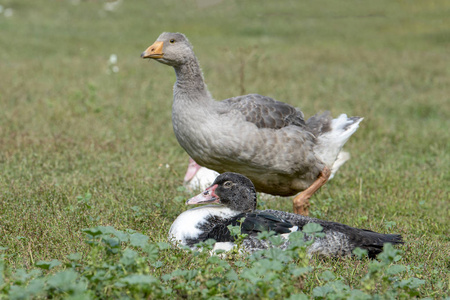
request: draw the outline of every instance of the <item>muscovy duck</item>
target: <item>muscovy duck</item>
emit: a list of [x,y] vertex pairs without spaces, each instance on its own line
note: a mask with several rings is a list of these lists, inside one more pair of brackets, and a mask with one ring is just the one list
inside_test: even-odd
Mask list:
[[264,231],[273,231],[277,234],[287,235],[292,232],[300,230],[308,223],[319,223],[323,228],[324,237],[317,237],[313,243],[308,249],[309,253],[324,256],[343,256],[352,255],[352,251],[357,247],[368,250],[368,256],[372,258],[382,251],[384,243],[403,244],[401,235],[395,234],[383,234],[363,229],[359,229],[335,222],[330,222],[282,211],[272,210],[266,210],[262,211],[256,210],[257,199],[254,184],[246,177],[238,173],[227,172],[218,176],[211,186],[198,195],[188,200],[185,204],[216,204],[197,207],[186,211],[179,215],[170,228],[169,236],[171,240],[192,248],[197,243],[211,239],[216,240],[216,249],[230,250],[235,244],[227,225],[239,225],[239,220],[245,218],[241,226],[242,233],[248,234],[242,244],[243,249],[250,252],[269,247],[269,244],[256,238],[257,234]]
[[140,55],[144,58],[148,58],[173,67],[177,78],[173,91],[172,121],[175,134],[179,143],[192,158],[202,166],[212,169],[220,173],[230,171],[243,174],[252,180],[258,192],[282,196],[293,196],[300,192],[293,200],[294,212],[307,215],[311,195],[326,183],[332,171],[338,169],[337,159],[342,147],[359,126],[362,117],[348,117],[344,114],[333,120],[329,113],[317,114],[305,121],[303,113],[299,109],[266,96],[255,94],[234,97],[221,101],[215,101],[207,89],[200,66],[189,41],[182,33],[161,33],[156,41]]

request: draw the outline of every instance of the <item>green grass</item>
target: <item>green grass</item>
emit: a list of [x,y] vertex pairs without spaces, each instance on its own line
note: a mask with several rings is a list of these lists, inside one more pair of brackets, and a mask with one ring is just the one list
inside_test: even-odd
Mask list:
[[[409,275],[426,281],[419,289],[419,297],[445,298],[449,296],[450,241],[449,236],[450,96],[450,4],[446,1],[223,1],[211,6],[208,1],[123,1],[113,12],[103,10],[104,1],[60,1],[0,1],[1,6],[14,9],[11,18],[0,14],[0,75],[0,244],[6,265],[11,272],[23,268],[30,271],[38,261],[56,259],[67,262],[67,255],[78,252],[87,257],[91,250],[81,229],[103,225],[121,230],[132,229],[149,236],[151,242],[163,242],[173,219],[185,209],[183,201],[191,195],[180,190],[188,156],[178,144],[172,132],[171,119],[172,88],[175,78],[173,70],[160,64],[141,60],[139,55],[164,31],[181,31],[189,37],[200,60],[209,89],[217,100],[247,92],[267,95],[301,108],[307,117],[319,111],[330,110],[334,116],[343,113],[365,117],[361,127],[345,146],[353,158],[341,168],[338,175],[312,198],[312,216],[382,232],[401,233],[406,241],[400,263],[407,266]],[[369,265],[368,261],[315,259],[308,262],[318,270],[330,270],[352,287],[357,287]],[[175,250],[166,250],[165,271],[193,267]],[[260,208],[291,210],[291,199],[280,198],[260,204]],[[320,281],[311,276],[296,289],[309,295]],[[108,60],[111,54],[117,54],[119,73],[111,72]],[[14,281],[7,276],[5,287]]]

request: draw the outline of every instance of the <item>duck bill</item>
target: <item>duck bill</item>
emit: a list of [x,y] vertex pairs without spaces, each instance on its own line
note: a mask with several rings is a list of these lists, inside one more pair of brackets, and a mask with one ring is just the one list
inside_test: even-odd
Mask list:
[[194,197],[189,199],[186,201],[186,205],[199,204],[216,203],[220,203],[220,199],[215,193],[215,189],[219,186],[216,184],[212,186],[207,188],[206,190]]
[[190,181],[195,175],[201,167],[201,166],[196,163],[192,158],[189,158],[189,163],[184,179],[184,183],[186,183]]
[[159,41],[161,42],[156,42],[147,48],[141,55],[142,58],[150,58],[155,59],[162,58],[164,54],[163,51],[163,42]]

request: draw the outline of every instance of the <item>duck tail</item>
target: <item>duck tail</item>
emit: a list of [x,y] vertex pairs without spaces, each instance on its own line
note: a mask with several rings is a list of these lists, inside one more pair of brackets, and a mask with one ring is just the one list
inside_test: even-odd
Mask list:
[[390,242],[388,243],[397,244],[403,244],[404,242],[402,236],[398,234],[385,234],[385,243]]
[[349,159],[350,155],[346,152],[341,152],[341,149],[353,133],[359,128],[359,123],[364,119],[360,117],[349,117],[345,114],[341,114],[338,118],[332,119],[326,131],[321,131],[319,135],[317,135],[317,142],[315,150],[316,155],[332,170],[331,178],[342,164]]
[[369,258],[374,258],[383,251],[384,244],[389,243],[395,245],[404,243],[402,236],[398,234],[382,234],[367,230],[364,230],[366,236],[362,240],[362,245],[355,244],[357,246],[368,251]]

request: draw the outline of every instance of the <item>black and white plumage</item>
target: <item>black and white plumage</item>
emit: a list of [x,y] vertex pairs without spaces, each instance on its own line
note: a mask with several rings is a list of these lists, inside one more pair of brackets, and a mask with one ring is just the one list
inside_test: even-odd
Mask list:
[[245,217],[241,227],[242,233],[249,234],[243,243],[244,250],[251,251],[267,248],[269,244],[256,238],[257,233],[265,231],[273,231],[277,234],[288,236],[291,232],[301,230],[307,223],[316,223],[322,225],[325,236],[316,238],[313,244],[309,246],[308,253],[325,256],[342,256],[351,255],[353,250],[357,247],[368,250],[369,257],[374,257],[381,252],[385,243],[399,244],[403,243],[401,235],[393,234],[382,234],[368,230],[355,228],[339,223],[326,221],[277,210],[255,210],[257,201],[255,188],[251,181],[241,174],[226,172],[217,177],[213,184],[200,194],[188,200],[185,204],[217,204],[203,206],[188,210],[179,215],[170,228],[169,236],[173,240],[187,246],[192,247],[196,244],[211,238],[216,240],[217,249],[230,250],[234,245],[234,240],[226,226],[231,225],[240,225],[238,221]]
[[340,155],[343,146],[349,138],[357,129],[363,118],[355,117],[348,117],[344,114],[333,120],[329,113],[318,114],[305,121],[303,113],[299,109],[265,96],[254,94],[236,97],[216,102],[210,94],[204,81],[202,72],[192,46],[182,33],[162,33],[154,44],[147,48],[142,54],[142,58],[150,58],[174,68],[177,78],[173,91],[172,121],[175,134],[179,143],[194,160],[202,166],[212,169],[220,173],[230,171],[241,173],[250,178],[259,192],[282,196],[290,196],[305,191],[294,199],[294,211],[300,212],[299,206],[306,205],[309,198],[339,167],[349,156]]

